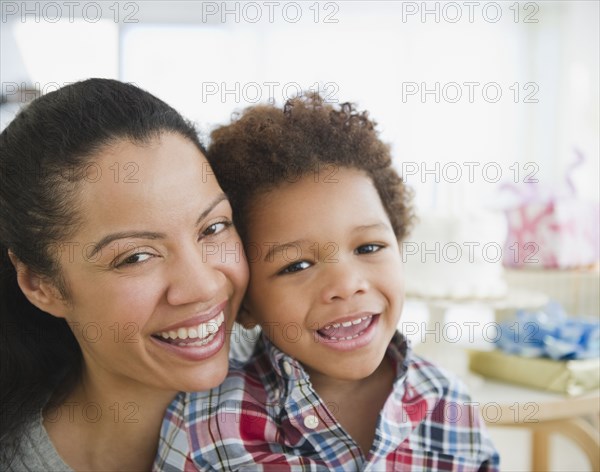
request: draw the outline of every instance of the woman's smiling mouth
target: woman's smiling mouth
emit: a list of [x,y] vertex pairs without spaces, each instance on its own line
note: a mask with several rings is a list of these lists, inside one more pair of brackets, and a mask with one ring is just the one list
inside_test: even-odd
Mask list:
[[160,332],[153,336],[156,338],[160,338],[165,342],[182,346],[201,346],[206,344],[211,341],[224,321],[224,314],[222,310],[216,317],[204,323],[201,323],[196,326],[190,327],[181,327],[176,330],[172,330]]

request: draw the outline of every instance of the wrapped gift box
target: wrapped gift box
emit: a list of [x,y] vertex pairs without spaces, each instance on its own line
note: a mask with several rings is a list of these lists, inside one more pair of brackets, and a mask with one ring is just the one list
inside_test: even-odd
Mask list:
[[472,371],[485,377],[515,383],[534,388],[571,395],[579,395],[588,391],[596,389],[600,386],[600,358],[560,361],[544,358],[530,358],[508,354],[500,350],[490,351],[470,351],[469,356],[469,366]]

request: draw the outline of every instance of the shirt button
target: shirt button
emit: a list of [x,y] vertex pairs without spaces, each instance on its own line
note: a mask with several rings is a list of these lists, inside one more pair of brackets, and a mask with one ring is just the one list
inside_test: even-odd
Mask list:
[[288,376],[292,374],[292,368],[288,361],[284,361],[283,364],[283,368],[285,372]]
[[319,422],[318,418],[314,415],[307,415],[304,419],[304,426],[309,429],[315,429],[319,426]]

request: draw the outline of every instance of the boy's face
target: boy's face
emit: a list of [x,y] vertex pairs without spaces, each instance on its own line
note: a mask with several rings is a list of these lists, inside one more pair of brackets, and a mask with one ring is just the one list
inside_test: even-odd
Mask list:
[[262,326],[264,331],[276,346],[302,363],[311,376],[325,376],[343,380],[357,380],[370,376],[380,364],[398,323],[403,305],[403,283],[401,257],[398,243],[376,189],[367,175],[357,170],[340,167],[333,176],[330,168],[325,172],[311,174],[294,183],[286,184],[259,198],[254,202],[249,220],[246,248],[250,266],[250,281],[245,304],[250,317]]

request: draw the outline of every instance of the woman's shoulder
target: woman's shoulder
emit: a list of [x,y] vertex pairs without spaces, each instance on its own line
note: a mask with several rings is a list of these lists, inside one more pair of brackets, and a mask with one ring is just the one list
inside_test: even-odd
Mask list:
[[16,450],[4,450],[0,459],[0,469],[13,472],[46,470],[50,470],[60,472],[73,472],[73,470],[62,460],[51,441],[42,423],[42,417],[41,412],[30,420],[23,430],[19,438],[14,443],[18,445]]

